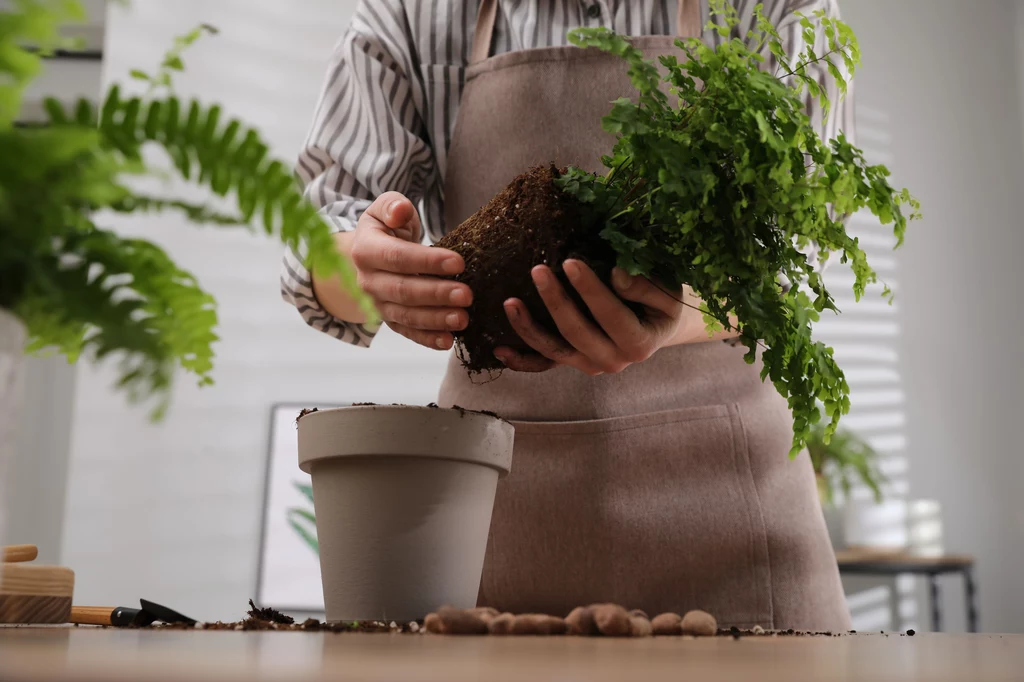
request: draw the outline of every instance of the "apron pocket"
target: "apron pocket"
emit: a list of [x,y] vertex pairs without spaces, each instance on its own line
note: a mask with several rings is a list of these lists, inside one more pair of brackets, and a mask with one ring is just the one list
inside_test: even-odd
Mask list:
[[568,422],[515,422],[516,440],[511,473],[499,482],[481,591],[481,603],[516,612],[536,611],[564,615],[575,606],[607,600],[651,614],[700,608],[713,613],[722,624],[742,626],[771,625],[771,586],[765,528],[748,458],[747,443],[738,404],[686,408],[632,416]]

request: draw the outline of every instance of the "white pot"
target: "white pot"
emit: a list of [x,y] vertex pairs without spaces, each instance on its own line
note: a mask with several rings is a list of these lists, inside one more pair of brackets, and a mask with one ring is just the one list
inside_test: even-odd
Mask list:
[[0,548],[5,544],[6,532],[6,517],[11,511],[6,508],[7,479],[8,465],[14,455],[16,435],[15,430],[21,405],[21,390],[24,362],[25,329],[20,320],[8,311],[0,308]]
[[896,550],[906,548],[908,543],[907,520],[907,505],[905,500],[897,499],[887,499],[878,504],[872,499],[849,499],[844,506],[844,532],[846,545],[851,548],[863,548]]
[[453,409],[401,406],[360,406],[307,413],[298,422],[298,455],[300,468],[311,475],[326,615],[327,621],[417,620],[444,604],[466,609],[476,605],[497,482],[510,469],[514,436],[513,425],[495,417]]
[[919,556],[940,556],[944,553],[943,536],[943,531],[940,502],[934,500],[920,499],[911,501],[908,506],[908,543],[910,552]]

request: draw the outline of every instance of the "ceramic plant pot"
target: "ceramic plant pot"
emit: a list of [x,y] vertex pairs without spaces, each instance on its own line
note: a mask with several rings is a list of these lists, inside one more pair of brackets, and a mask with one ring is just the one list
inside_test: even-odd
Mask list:
[[416,621],[444,604],[468,609],[476,604],[498,478],[510,471],[514,434],[512,425],[496,417],[455,409],[403,406],[360,406],[307,413],[298,422],[299,467],[311,475],[327,621]]
[[878,503],[873,499],[847,500],[844,506],[844,534],[846,543],[849,548],[883,550],[903,550],[908,546],[907,504],[905,500],[891,498]]
[[15,449],[17,414],[21,404],[21,383],[24,364],[23,357],[23,350],[25,343],[25,329],[19,319],[9,312],[0,307],[0,548],[5,544],[7,516],[12,512],[6,506],[6,487],[8,466]]

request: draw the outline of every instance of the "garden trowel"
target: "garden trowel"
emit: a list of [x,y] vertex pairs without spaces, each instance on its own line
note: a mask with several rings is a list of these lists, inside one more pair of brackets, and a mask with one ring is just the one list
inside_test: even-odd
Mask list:
[[197,621],[161,605],[143,599],[139,599],[141,608],[119,607],[72,607],[69,622],[75,624],[104,625],[122,627],[143,627],[158,621],[169,624],[178,624],[195,625]]

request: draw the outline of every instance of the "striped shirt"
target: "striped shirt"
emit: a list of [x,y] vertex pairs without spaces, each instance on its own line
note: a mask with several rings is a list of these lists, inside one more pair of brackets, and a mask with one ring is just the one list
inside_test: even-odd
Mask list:
[[[471,51],[479,0],[361,0],[346,34],[340,40],[331,59],[310,132],[298,159],[297,172],[307,197],[338,230],[351,230],[374,197],[389,190],[401,192],[418,205],[427,240],[436,241],[444,234],[442,191],[449,147]],[[675,35],[676,0],[507,0],[500,2],[490,54],[567,44],[566,35],[571,28],[603,26],[623,35]],[[315,300],[310,273],[303,267],[303,254],[287,252],[283,260],[280,282],[282,297],[295,306],[309,326],[349,343],[368,347],[376,329],[334,318]],[[804,49],[797,11],[809,15],[818,9],[838,18],[837,0],[728,0],[739,12],[740,22],[733,34],[744,37],[753,26],[753,8],[759,2],[782,36],[787,53],[795,55]],[[824,125],[816,100],[809,99],[806,108],[826,141],[842,130],[852,139],[852,95],[835,107]],[[712,47],[724,40],[716,31],[704,31],[703,40]],[[707,0],[702,3],[702,25],[709,20]],[[823,43],[814,47],[819,55],[828,51]],[[765,68],[774,69],[770,53]],[[818,80],[830,84],[823,71]]]

